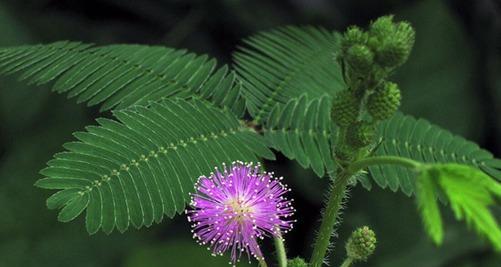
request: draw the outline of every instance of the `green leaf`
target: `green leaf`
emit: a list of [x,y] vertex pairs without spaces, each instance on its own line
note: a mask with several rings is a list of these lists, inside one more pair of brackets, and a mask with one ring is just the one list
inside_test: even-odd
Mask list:
[[257,161],[258,157],[273,158],[273,154],[265,146],[260,136],[246,127],[242,127],[238,120],[231,112],[218,109],[204,101],[196,100],[187,101],[179,99],[154,103],[146,107],[137,107],[113,112],[118,121],[107,119],[98,119],[99,126],[88,126],[85,132],[78,132],[74,134],[79,141],[65,144],[66,152],[56,154],[41,173],[47,177],[38,181],[37,186],[49,189],[63,189],[49,198],[48,203],[49,208],[62,208],[59,218],[62,222],[71,221],[86,208],[86,226],[89,233],[94,233],[100,229],[109,234],[115,227],[122,233],[131,225],[138,228],[160,222],[165,215],[171,217],[183,211],[198,176],[209,174],[217,166],[235,161]]
[[80,192],[75,193],[77,194],[73,194],[73,198],[70,199],[65,205],[60,212],[58,216],[58,220],[62,222],[68,222],[74,219],[86,208],[89,203],[89,196]]
[[70,188],[72,189],[68,189],[59,191],[51,196],[47,199],[47,207],[50,209],[56,209],[61,208],[73,198],[77,195],[80,190],[81,189],[75,188]]
[[[432,189],[431,183],[432,179],[445,194],[455,215],[458,220],[464,220],[469,225],[475,228],[478,233],[488,238],[496,250],[501,251],[501,229],[488,207],[496,204],[496,199],[501,199],[501,183],[494,180],[483,172],[473,167],[457,164],[436,164],[427,167],[419,177],[419,184],[425,184],[428,191]],[[424,216],[432,216],[432,218],[424,218],[428,231],[433,238],[440,237],[436,231],[438,226],[429,225],[426,223],[437,223],[438,209],[434,207],[430,198],[426,195],[426,212],[421,213]]]
[[68,93],[68,97],[77,97],[77,102],[86,102],[89,106],[101,104],[101,110],[122,109],[134,105],[146,105],[151,101],[157,101],[163,98],[181,97],[185,98],[194,97],[206,99],[221,107],[227,107],[239,116],[243,115],[245,108],[244,102],[240,95],[240,85],[235,82],[235,74],[229,70],[227,66],[216,69],[216,61],[205,56],[199,56],[185,51],[157,46],[133,45],[114,45],[98,47],[91,44],[63,41],[51,44],[41,45],[20,46],[0,49],[0,73],[21,73],[20,79],[39,85],[54,81],[53,91],[60,93]]
[[334,58],[339,46],[339,35],[321,28],[307,27],[283,27],[272,31],[259,33],[244,41],[246,46],[242,47],[234,55],[237,72],[243,83],[243,92],[249,112],[257,123],[265,121],[276,104],[285,104],[290,100],[305,94],[312,99],[321,97],[325,95],[332,95],[345,87],[341,73],[341,68]]
[[429,172],[422,172],[417,179],[416,184],[416,194],[417,204],[421,214],[422,219],[428,234],[436,244],[440,245],[443,241],[443,225],[442,220],[439,209],[434,179]]
[[92,184],[86,179],[64,178],[66,176],[59,173],[55,172],[53,176],[50,169],[45,169],[41,171],[41,175],[56,177],[60,179],[51,179],[45,178],[38,180],[35,184],[37,187],[45,189],[70,189],[79,188],[90,185]]
[[335,127],[330,118],[330,109],[331,103],[330,98],[326,96],[309,101],[307,96],[303,94],[300,98],[291,100],[284,105],[276,105],[271,112],[269,117],[263,127],[264,136],[271,147],[283,153],[287,158],[297,160],[300,165],[304,168],[312,168],[315,173],[320,177],[324,176],[326,172],[329,174],[333,174],[335,170],[332,148],[333,135],[335,131]]
[[[382,123],[379,128],[379,136],[383,139],[375,154],[378,155],[392,155],[410,158],[421,162],[432,163],[454,163],[470,165],[478,168],[496,179],[501,180],[501,166],[499,159],[495,159],[491,153],[481,148],[476,144],[439,127],[434,125],[423,119],[416,119],[411,116],[405,115],[398,113],[388,120]],[[401,189],[405,194],[410,195],[414,192],[415,178],[415,174],[406,168],[385,165],[370,167],[370,172],[373,178],[378,185],[384,188],[388,187],[394,191]]]

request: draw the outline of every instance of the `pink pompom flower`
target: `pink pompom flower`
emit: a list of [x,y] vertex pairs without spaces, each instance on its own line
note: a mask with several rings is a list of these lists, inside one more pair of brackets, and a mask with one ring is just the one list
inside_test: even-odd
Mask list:
[[188,219],[192,224],[192,230],[194,238],[198,239],[200,244],[209,245],[214,255],[222,255],[226,250],[231,250],[231,263],[235,264],[243,253],[254,256],[257,260],[262,260],[263,256],[258,243],[258,239],[264,239],[265,235],[281,238],[281,233],[286,233],[292,229],[294,220],[290,219],[295,211],[291,204],[284,196],[290,189],[280,181],[284,178],[276,178],[270,173],[261,172],[259,163],[256,167],[251,163],[234,162],[230,168],[224,167],[223,173],[216,169],[209,177],[201,176],[195,186],[196,191],[192,196],[190,205],[192,209],[186,210]]

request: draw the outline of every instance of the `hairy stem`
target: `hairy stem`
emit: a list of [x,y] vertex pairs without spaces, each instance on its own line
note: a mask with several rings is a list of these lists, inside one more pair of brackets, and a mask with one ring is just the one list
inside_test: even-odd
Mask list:
[[275,247],[277,255],[278,262],[278,266],[281,267],[287,267],[287,259],[286,252],[284,244],[284,242],[281,236],[278,236],[274,238]]
[[343,199],[345,196],[348,183],[349,179],[351,176],[351,172],[347,172],[343,171],[334,181],[332,191],[329,197],[325,211],[323,215],[322,221],[316,241],[311,259],[311,267],[318,267],[322,266],[323,261],[330,243],[330,239],[335,226],[337,221],[338,214],[342,204]]
[[361,159],[350,164],[349,169],[350,173],[355,173],[368,167],[374,165],[378,165],[389,164],[398,165],[412,169],[418,169],[422,167],[423,163],[407,158],[395,156],[375,156]]
[[[345,170],[341,171],[339,175],[334,181],[333,188],[328,200],[323,216],[322,221],[311,259],[311,267],[321,267],[329,245],[331,236],[337,221],[338,214],[344,197],[345,197],[348,182],[351,176],[361,170],[373,165],[390,164],[399,165],[413,169],[417,169],[422,168],[423,164],[408,158],[393,156],[377,156],[360,159],[350,164]],[[348,260],[343,263],[343,267],[351,265],[351,260]]]
[[[416,170],[422,168],[424,164],[411,159],[395,156],[375,156],[373,157],[363,158],[349,164],[347,168],[340,172],[340,173],[334,182],[332,191],[329,197],[322,220],[310,262],[312,267],[321,267],[330,243],[330,239],[338,218],[338,214],[345,196],[348,183],[351,176],[361,170],[373,165],[390,164],[398,165],[410,168]],[[348,259],[343,263],[342,267],[347,267],[351,265],[352,259]]]
[[348,258],[345,259],[345,260],[340,267],[350,267],[352,265],[353,261],[353,259],[348,257]]

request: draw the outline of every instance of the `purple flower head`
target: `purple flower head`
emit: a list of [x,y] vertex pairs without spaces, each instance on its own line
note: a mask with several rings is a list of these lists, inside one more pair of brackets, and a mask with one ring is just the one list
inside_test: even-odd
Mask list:
[[271,173],[260,172],[260,165],[246,164],[239,162],[234,162],[230,169],[225,166],[222,173],[216,168],[215,173],[211,173],[210,177],[201,176],[196,185],[196,192],[192,196],[190,205],[192,209],[186,211],[189,221],[193,223],[193,236],[198,239],[200,244],[208,244],[212,250],[214,255],[222,255],[226,250],[231,250],[231,260],[234,265],[244,252],[258,259],[264,259],[256,239],[262,239],[266,236],[272,236],[281,238],[281,232],[285,233],[292,229],[294,220],[290,219],[295,210],[283,195],[290,190],[279,181],[283,178],[274,178]]

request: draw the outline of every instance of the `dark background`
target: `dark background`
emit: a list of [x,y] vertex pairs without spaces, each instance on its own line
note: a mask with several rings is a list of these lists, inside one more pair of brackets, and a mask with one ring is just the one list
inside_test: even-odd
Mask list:
[[[105,44],[118,43],[159,44],[208,54],[219,59],[221,63],[231,63],[231,53],[240,44],[240,40],[258,31],[289,24],[313,24],[340,31],[352,24],[364,26],[379,16],[390,13],[412,22],[417,31],[416,46],[408,63],[399,70],[394,79],[400,82],[404,97],[403,110],[413,115],[420,116],[477,142],[497,156],[501,157],[501,2],[494,0],[450,1],[350,0],[297,0],[283,1],[249,0],[188,1],[178,0],[88,0],[84,1],[56,0],[0,0],[0,42],[2,46],[50,42],[65,39]],[[211,258],[207,250],[197,246],[191,239],[188,225],[183,215],[142,230],[131,230],[125,233],[87,235],[82,220],[65,224],[56,221],[56,212],[45,209],[45,200],[49,193],[31,186],[40,176],[38,172],[64,142],[72,140],[71,133],[91,124],[97,116],[109,116],[59,95],[51,94],[47,88],[28,87],[11,77],[1,77],[0,82],[0,266],[227,266],[228,257]],[[413,199],[375,186],[370,192],[359,187],[353,188],[330,260],[333,266],[338,266],[345,254],[344,243],[352,230],[359,226],[370,225],[378,235],[378,247],[370,262],[356,266],[415,267],[449,266],[454,267],[479,266],[501,266],[501,257],[494,254],[487,244],[470,232],[464,224],[452,221],[450,211],[444,212],[447,222],[445,244],[437,249],[425,235]],[[309,257],[327,182],[281,157],[277,162],[267,164],[267,168],[285,176],[294,191],[298,222],[294,231],[286,236],[290,256]],[[501,222],[501,209],[495,210]]]

